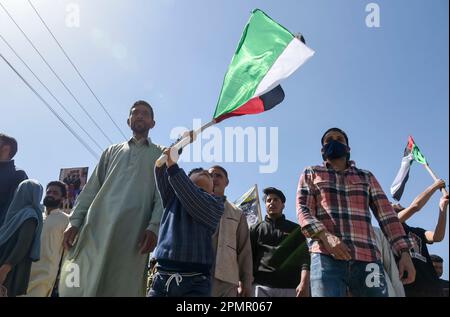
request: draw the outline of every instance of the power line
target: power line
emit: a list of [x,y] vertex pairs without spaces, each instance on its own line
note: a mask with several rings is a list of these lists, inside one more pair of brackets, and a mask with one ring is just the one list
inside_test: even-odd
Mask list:
[[83,140],[64,120],[63,118],[58,115],[58,114],[33,87],[27,82],[24,78],[10,63],[0,52],[0,56],[5,62],[27,86],[47,107],[58,119],[71,133],[96,159],[100,159],[97,153],[86,143]]
[[84,128],[78,121],[67,109],[59,100],[50,90],[40,79],[33,71],[29,66],[21,57],[16,51],[2,35],[0,33],[0,37],[3,41],[12,51],[16,56],[26,67],[33,75],[46,90],[53,98],[63,109],[78,126],[91,140],[98,148],[101,151],[103,151],[102,147],[97,142]]
[[89,118],[93,124],[97,127],[107,140],[111,143],[113,143],[113,142],[107,135],[103,130],[92,117],[67,86],[64,82],[49,64],[31,40],[17,23],[15,20],[1,2],[0,1],[0,5],[7,14],[9,17],[27,40],[29,43],[38,54],[47,66],[52,72],[68,92],[73,98],[83,111]]
[[123,132],[114,120],[104,105],[99,99],[85,79],[80,72],[76,66],[66,52],[60,43],[56,38],[44,20],[30,0],[27,0],[47,30],[55,41],[59,47],[78,75],[86,86],[97,101],[107,115],[111,121],[113,123],[124,138],[127,139],[127,138]]

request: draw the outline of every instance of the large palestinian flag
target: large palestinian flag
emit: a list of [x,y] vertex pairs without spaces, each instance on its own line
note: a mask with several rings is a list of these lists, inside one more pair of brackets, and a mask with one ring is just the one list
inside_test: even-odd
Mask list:
[[409,135],[409,139],[406,147],[404,151],[404,156],[402,160],[400,169],[391,186],[391,193],[394,199],[399,201],[402,195],[407,181],[409,177],[409,173],[410,167],[413,161],[415,161],[421,164],[428,164],[425,158],[415,143],[413,137]]
[[219,122],[229,117],[250,114],[254,114],[269,110],[284,100],[284,92],[280,85],[281,81],[289,76],[315,53],[299,39],[260,10],[256,9],[252,13],[251,17],[244,30],[243,34],[225,77],[222,89],[214,115],[215,122]]

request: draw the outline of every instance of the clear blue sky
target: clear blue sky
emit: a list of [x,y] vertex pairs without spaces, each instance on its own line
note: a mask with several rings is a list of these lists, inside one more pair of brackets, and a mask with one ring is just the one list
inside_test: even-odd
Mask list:
[[[218,127],[279,127],[279,167],[275,174],[259,174],[258,163],[225,163],[230,175],[229,197],[234,200],[255,183],[261,188],[275,186],[283,190],[287,197],[285,214],[295,222],[295,194],[299,175],[305,166],[321,163],[320,137],[327,128],[337,125],[348,133],[353,158],[359,167],[372,170],[387,193],[398,168],[408,135],[412,135],[438,175],[448,181],[449,125],[448,55],[448,1],[375,1],[380,7],[380,28],[368,28],[365,23],[367,1],[209,1],[205,0],[187,1],[164,0],[152,1],[75,1],[43,1],[33,0],[34,4],[95,91],[124,131],[129,133],[126,121],[130,105],[137,99],[148,100],[155,108],[157,127],[150,134],[154,142],[166,145],[172,142],[169,137],[170,130],[177,126],[191,127],[193,118],[199,118],[206,122],[212,117],[225,72],[252,9],[259,8],[293,32],[303,33],[309,46],[316,51],[316,55],[283,84],[286,100],[273,110],[259,115],[233,118],[221,123]],[[0,65],[0,131],[16,137],[20,145],[15,163],[26,170],[29,176],[44,183],[57,178],[61,167],[89,166],[91,171],[97,162],[51,114],[2,61]],[[115,142],[123,140],[88,92],[25,0],[1,0],[60,75]],[[37,73],[105,148],[108,143],[81,112],[1,9],[0,31]],[[414,163],[402,202],[405,206],[433,181],[422,166]],[[438,192],[423,210],[409,221],[410,225],[433,229],[438,219]],[[45,92],[5,45],[0,41],[0,50],[61,114],[58,106]],[[79,5],[80,27],[66,27],[67,4]],[[442,255],[446,262],[445,276],[448,277],[448,226],[445,242],[430,246],[430,251]],[[185,164],[186,169],[208,163]]]

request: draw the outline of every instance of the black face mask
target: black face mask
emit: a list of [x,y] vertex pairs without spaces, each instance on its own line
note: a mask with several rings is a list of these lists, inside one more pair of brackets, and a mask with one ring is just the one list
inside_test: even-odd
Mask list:
[[46,196],[43,201],[43,205],[46,207],[53,208],[59,207],[61,203],[61,200],[57,200],[50,196]]
[[348,161],[350,157],[350,153],[348,151],[348,146],[335,140],[331,140],[331,141],[324,145],[323,148],[323,152],[322,156],[324,161],[328,159],[335,159],[347,156]]

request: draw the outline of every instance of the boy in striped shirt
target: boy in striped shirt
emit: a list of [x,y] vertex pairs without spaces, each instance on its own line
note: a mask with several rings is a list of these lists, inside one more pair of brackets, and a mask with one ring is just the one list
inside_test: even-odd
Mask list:
[[157,246],[154,255],[157,262],[156,271],[148,297],[182,297],[211,296],[211,269],[214,262],[214,254],[212,244],[212,236],[216,230],[224,210],[224,197],[213,196],[213,181],[207,170],[200,168],[194,169],[187,175],[171,156],[171,148],[164,151],[168,158],[167,164],[160,167],[155,167],[155,177],[162,200],[164,209],[161,221]]

